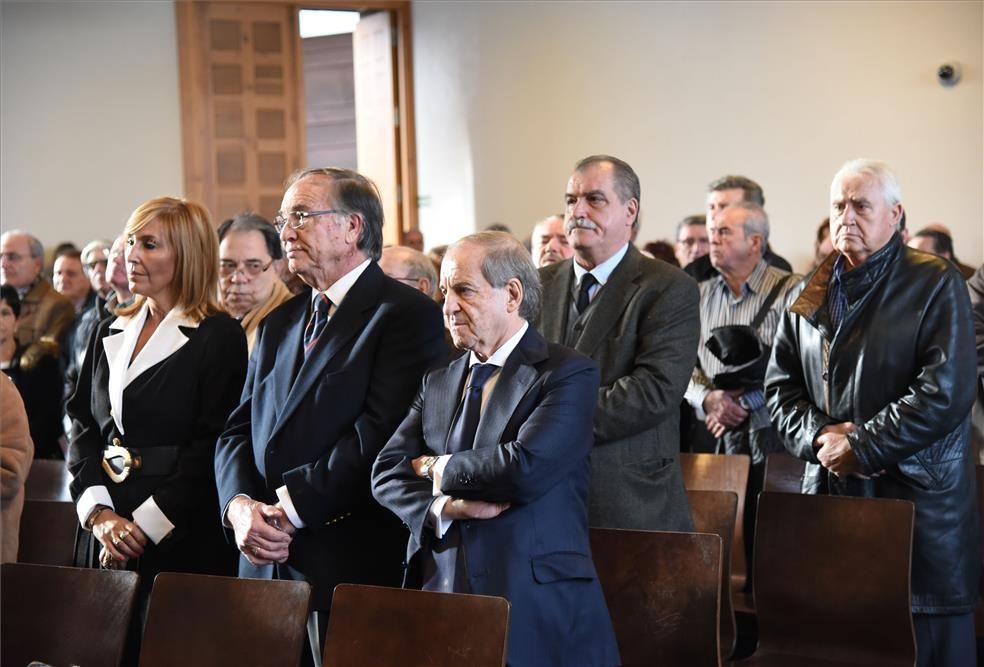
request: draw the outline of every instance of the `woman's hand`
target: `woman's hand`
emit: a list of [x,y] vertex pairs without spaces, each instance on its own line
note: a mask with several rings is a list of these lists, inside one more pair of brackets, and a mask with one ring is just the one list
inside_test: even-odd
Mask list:
[[104,563],[102,551],[115,562],[125,563],[129,558],[136,558],[142,555],[147,544],[147,538],[141,529],[131,520],[122,518],[111,509],[104,507],[99,513],[92,525],[92,532],[94,536],[102,545],[102,549],[100,561]]

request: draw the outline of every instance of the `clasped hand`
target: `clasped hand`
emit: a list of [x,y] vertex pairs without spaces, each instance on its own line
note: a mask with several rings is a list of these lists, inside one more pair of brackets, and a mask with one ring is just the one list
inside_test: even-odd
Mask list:
[[234,530],[237,547],[250,563],[257,565],[286,562],[289,556],[289,547],[295,528],[280,505],[270,505],[242,496],[236,498],[230,503],[227,513],[227,518]]
[[852,448],[847,435],[857,430],[857,425],[849,422],[826,425],[820,432],[816,440],[818,448],[816,455],[820,463],[833,474],[838,477],[849,476],[855,476],[862,479],[871,479],[884,474],[884,470],[878,472],[871,475],[862,474],[859,461]]
[[703,402],[703,408],[706,414],[705,425],[713,437],[719,438],[730,428],[740,425],[748,417],[748,411],[740,405],[737,399],[741,396],[743,390],[721,390],[717,389],[709,392]]
[[131,558],[137,558],[143,555],[148,539],[142,530],[133,521],[125,519],[117,514],[111,509],[103,507],[99,512],[91,528],[93,535],[101,544],[100,561],[105,567],[121,567]]

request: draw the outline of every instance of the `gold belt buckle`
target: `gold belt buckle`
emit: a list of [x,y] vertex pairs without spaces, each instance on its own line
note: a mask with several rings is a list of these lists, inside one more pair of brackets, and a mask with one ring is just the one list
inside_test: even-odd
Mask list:
[[120,438],[114,438],[111,445],[107,446],[103,453],[102,467],[111,480],[116,483],[121,483],[127,479],[133,470],[139,470],[142,462],[139,456],[134,456],[129,449],[122,446]]

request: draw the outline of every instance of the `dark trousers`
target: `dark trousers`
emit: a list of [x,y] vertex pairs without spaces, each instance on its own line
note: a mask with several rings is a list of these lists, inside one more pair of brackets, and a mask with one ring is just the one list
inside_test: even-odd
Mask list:
[[917,651],[917,667],[971,667],[976,664],[976,650],[974,613],[947,615],[913,614]]

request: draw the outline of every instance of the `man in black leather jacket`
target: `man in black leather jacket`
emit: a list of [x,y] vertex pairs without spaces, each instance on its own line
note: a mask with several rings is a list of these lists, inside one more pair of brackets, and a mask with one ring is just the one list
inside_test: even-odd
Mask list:
[[966,285],[956,268],[939,258],[903,246],[896,229],[901,215],[901,194],[895,177],[884,163],[858,160],[845,164],[834,178],[831,190],[831,230],[835,251],[816,269],[780,323],[767,376],[767,397],[772,418],[789,452],[809,462],[803,492],[905,499],[914,502],[916,512],[912,568],[912,600],[919,665],[973,665],[974,619],[981,564],[973,462],[969,448],[969,412],[975,397],[975,358],[973,325]]

